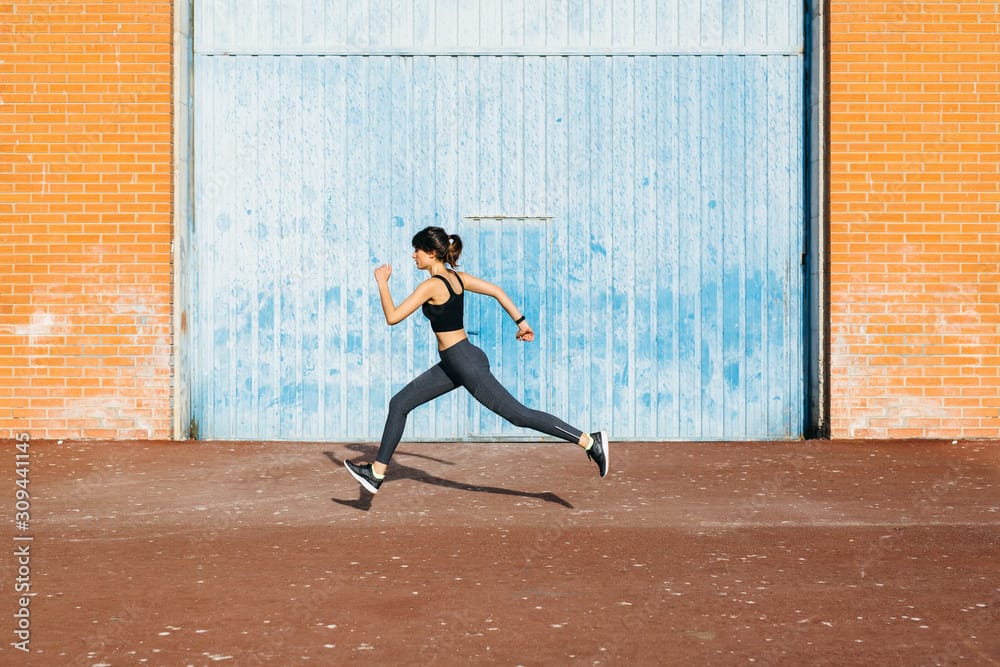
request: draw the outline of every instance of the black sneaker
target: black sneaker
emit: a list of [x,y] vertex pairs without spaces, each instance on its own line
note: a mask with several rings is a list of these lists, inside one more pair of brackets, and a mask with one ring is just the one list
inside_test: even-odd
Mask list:
[[375,478],[372,468],[372,464],[367,464],[359,466],[348,461],[345,461],[344,465],[352,476],[367,490],[374,495],[378,490],[384,480]]
[[594,441],[590,449],[586,450],[587,456],[597,464],[602,478],[606,476],[609,468],[609,445],[607,433],[604,431],[598,431],[590,434]]

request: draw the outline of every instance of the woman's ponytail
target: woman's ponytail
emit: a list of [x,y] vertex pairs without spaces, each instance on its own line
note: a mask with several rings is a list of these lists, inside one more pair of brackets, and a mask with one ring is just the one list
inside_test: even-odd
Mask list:
[[462,242],[460,237],[455,234],[448,235],[449,245],[443,260],[453,267],[457,267],[458,261],[462,251]]

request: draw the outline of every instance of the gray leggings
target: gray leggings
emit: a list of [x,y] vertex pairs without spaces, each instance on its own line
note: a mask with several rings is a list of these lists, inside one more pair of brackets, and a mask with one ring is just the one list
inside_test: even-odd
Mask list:
[[409,383],[391,399],[388,413],[376,461],[384,464],[388,464],[403,433],[408,414],[415,408],[461,386],[465,387],[481,404],[516,426],[529,428],[576,444],[582,435],[581,431],[547,413],[527,408],[511,395],[490,372],[489,362],[485,354],[466,339],[440,352],[441,361]]

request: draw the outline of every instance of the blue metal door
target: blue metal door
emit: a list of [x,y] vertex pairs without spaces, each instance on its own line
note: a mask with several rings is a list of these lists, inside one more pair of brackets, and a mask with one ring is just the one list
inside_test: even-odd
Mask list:
[[[606,427],[618,439],[743,439],[796,437],[804,421],[803,294],[803,49],[801,7],[778,1],[672,3],[583,1],[434,3],[386,2],[258,2],[248,14],[234,3],[197,1],[195,7],[193,290],[193,412],[204,438],[376,440],[390,395],[438,359],[428,326],[417,316],[390,330],[382,319],[371,271],[379,261],[394,263],[393,292],[398,301],[421,279],[409,260],[411,234],[430,223],[461,233],[467,247],[461,267],[505,287],[529,316],[539,338],[529,345],[515,342],[513,326],[492,299],[470,298],[468,328],[491,359],[495,373],[516,396],[584,428]],[[456,392],[412,414],[405,438],[534,437],[499,420]]]

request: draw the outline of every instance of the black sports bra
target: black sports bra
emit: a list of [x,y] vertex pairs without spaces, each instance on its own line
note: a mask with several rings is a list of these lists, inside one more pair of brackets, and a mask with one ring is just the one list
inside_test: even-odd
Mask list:
[[459,293],[455,293],[447,279],[442,275],[435,276],[444,282],[450,294],[449,298],[444,304],[434,305],[429,302],[425,302],[422,307],[422,312],[430,322],[432,330],[436,332],[447,332],[460,330],[464,328],[464,284],[456,272],[453,271],[463,291]]

